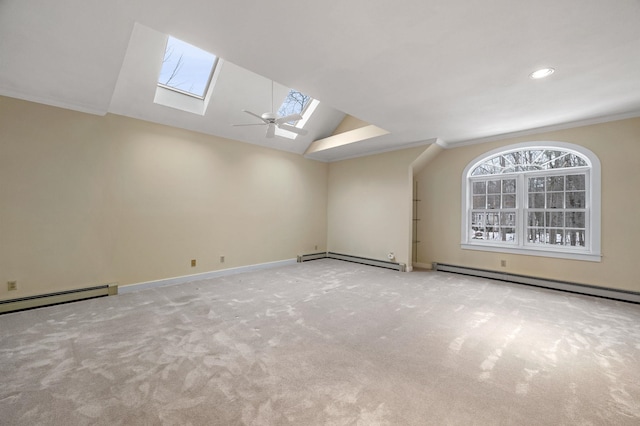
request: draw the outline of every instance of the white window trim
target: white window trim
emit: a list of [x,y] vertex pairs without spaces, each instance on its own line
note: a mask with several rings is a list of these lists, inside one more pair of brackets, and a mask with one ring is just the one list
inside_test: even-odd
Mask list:
[[[567,259],[600,262],[602,257],[601,252],[601,166],[598,157],[590,150],[581,146],[565,142],[547,141],[536,141],[505,146],[489,151],[477,157],[468,164],[462,173],[461,210],[461,249],[507,253]],[[553,147],[574,152],[587,158],[590,167],[587,173],[588,211],[587,241],[589,246],[578,250],[569,247],[537,246],[525,244],[523,232],[524,228],[524,199],[518,199],[519,226],[517,230],[519,237],[519,242],[517,246],[485,241],[471,241],[469,233],[471,228],[470,223],[471,195],[470,174],[472,170],[485,160],[503,152],[537,148],[548,149]],[[519,197],[524,197],[525,190],[521,190],[517,193]],[[514,174],[506,174],[502,175],[489,175],[503,178]],[[550,175],[560,170],[549,170]],[[575,169],[584,171],[583,167]]]

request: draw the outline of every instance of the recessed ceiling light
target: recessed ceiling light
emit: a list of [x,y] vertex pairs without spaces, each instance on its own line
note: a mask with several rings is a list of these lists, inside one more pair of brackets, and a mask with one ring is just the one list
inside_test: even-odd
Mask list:
[[549,76],[555,72],[555,68],[543,68],[533,72],[528,76],[532,79],[541,79]]

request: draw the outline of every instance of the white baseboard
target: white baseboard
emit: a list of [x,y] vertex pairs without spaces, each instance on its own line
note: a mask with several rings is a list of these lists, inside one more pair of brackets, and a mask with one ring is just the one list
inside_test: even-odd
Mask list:
[[207,272],[158,280],[131,284],[118,287],[118,294],[122,294],[134,292],[146,289],[174,285],[194,281],[232,275],[252,271],[268,269],[295,264],[297,263],[297,258],[264,263]]

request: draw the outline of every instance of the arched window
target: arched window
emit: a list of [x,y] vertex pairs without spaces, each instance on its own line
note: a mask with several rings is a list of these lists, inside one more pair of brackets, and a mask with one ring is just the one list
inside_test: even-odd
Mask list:
[[591,151],[576,145],[559,142],[532,142],[504,147],[487,153],[475,159],[465,168],[462,178],[462,248],[469,249],[505,252],[596,261],[600,261],[600,164],[598,159]]

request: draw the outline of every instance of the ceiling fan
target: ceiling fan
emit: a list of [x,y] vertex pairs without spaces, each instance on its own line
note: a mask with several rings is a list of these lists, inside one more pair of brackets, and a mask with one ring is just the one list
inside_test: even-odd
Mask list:
[[266,135],[267,138],[274,138],[276,127],[299,135],[307,135],[307,130],[288,124],[289,122],[301,120],[302,116],[299,114],[291,114],[284,116],[278,116],[278,114],[274,112],[273,99],[273,80],[271,83],[271,112],[266,112],[260,115],[248,110],[241,110],[244,112],[263,121],[260,123],[238,124],[233,124],[233,126],[267,126]]

